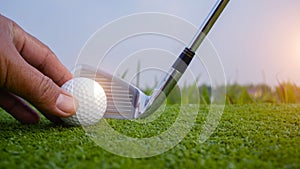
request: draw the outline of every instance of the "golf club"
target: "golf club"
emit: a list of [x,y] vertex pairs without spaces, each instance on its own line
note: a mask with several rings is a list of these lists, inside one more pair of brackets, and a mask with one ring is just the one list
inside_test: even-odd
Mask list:
[[81,65],[76,68],[74,72],[74,77],[85,77],[93,79],[99,83],[103,88],[106,94],[107,98],[107,108],[103,118],[128,119],[144,118],[150,115],[158,109],[169,94],[177,83],[183,74],[194,57],[195,53],[226,6],[230,0],[218,0],[208,16],[202,25],[194,39],[192,41],[189,47],[186,47],[180,55],[176,60],[170,69],[167,74],[162,80],[158,86],[149,97],[138,88],[121,79],[103,71],[86,65]]

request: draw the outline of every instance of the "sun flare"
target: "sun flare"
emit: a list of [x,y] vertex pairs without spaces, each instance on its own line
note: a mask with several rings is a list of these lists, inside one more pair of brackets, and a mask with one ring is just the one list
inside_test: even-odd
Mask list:
[[299,41],[297,48],[297,56],[299,56],[300,58],[300,43]]

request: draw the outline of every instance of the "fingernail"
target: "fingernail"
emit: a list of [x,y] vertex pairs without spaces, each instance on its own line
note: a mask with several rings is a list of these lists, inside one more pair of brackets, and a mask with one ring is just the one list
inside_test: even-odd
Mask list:
[[73,115],[76,111],[76,106],[74,98],[72,96],[68,95],[62,93],[62,95],[61,93],[57,99],[56,104],[57,108],[67,114]]

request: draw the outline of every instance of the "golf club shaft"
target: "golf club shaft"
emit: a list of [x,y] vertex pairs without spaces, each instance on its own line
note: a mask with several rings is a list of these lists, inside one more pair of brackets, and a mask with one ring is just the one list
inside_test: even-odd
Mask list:
[[192,52],[196,52],[196,51],[199,47],[213,26],[216,21],[219,17],[222,12],[226,6],[228,4],[229,0],[219,0],[215,5],[208,16],[199,30],[199,33],[195,37],[192,42],[189,48]]
[[220,15],[227,4],[228,4],[229,0],[219,0],[217,2],[199,30],[199,31],[192,42],[190,47],[185,48],[184,50],[176,60],[172,66],[168,73],[162,80],[160,84],[155,90],[150,97],[149,101],[148,101],[143,114],[137,116],[142,118],[147,116],[151,114],[159,108],[163,101],[168,96],[183,74],[192,60],[194,56],[196,51],[199,47]]
[[214,6],[210,13],[206,19],[201,26],[198,33],[192,41],[190,47],[185,48],[185,49],[181,54],[177,60],[175,62],[172,67],[177,70],[181,73],[185,73],[184,72],[192,60],[195,54],[195,53],[205,38],[222,12],[226,6],[228,4],[229,0],[219,0]]

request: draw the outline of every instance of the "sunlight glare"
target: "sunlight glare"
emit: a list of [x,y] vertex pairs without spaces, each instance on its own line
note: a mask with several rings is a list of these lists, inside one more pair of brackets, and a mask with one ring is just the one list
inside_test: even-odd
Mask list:
[[299,56],[300,58],[300,40],[299,40],[297,48],[297,54],[296,52],[297,56]]

